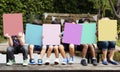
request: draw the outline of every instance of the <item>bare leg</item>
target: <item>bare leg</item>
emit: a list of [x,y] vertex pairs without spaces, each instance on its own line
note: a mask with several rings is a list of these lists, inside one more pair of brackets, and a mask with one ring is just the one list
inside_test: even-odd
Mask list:
[[95,50],[92,44],[89,44],[88,47],[88,49],[89,47],[93,58],[96,58]]
[[82,58],[85,58],[87,53],[88,47],[88,45],[86,44],[80,44],[83,45],[82,54]]
[[113,58],[115,50],[110,50],[110,52],[109,59],[112,60],[113,60]]
[[63,58],[66,58],[66,54],[64,48],[64,46],[63,45],[59,45],[59,49],[61,54]]
[[58,46],[54,46],[54,50],[56,58],[59,58]]
[[46,50],[46,46],[43,46],[40,54],[40,59],[42,59],[45,54]]
[[29,49],[28,47],[29,51],[29,55],[30,53],[29,57],[30,55],[30,59],[32,59],[33,53],[33,51],[34,45],[29,45]]
[[53,51],[53,46],[49,46],[47,53],[47,57],[45,58],[47,58],[45,64],[45,65],[49,65],[50,61],[49,59],[51,55],[52,49]]
[[53,50],[53,46],[49,46],[47,53],[47,58],[50,58],[52,50]]
[[58,46],[56,46],[58,45],[54,46],[54,50],[56,59],[54,60],[54,64],[57,64],[55,65],[59,64],[59,55]]
[[70,44],[69,47],[70,53],[70,57],[73,57],[74,55],[74,44]]
[[103,54],[103,61],[107,61],[107,57],[106,59],[107,54],[107,50],[102,50]]

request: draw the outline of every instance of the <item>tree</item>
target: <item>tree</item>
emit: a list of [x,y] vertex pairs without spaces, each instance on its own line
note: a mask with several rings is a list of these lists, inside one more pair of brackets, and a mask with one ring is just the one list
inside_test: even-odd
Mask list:
[[111,7],[113,11],[115,16],[120,19],[120,0],[117,0],[116,8],[114,7],[113,2],[112,0],[109,0],[110,4]]

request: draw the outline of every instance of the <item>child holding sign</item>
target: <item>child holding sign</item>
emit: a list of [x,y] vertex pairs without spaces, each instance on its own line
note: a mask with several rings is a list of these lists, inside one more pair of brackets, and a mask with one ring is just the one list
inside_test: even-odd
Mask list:
[[[115,45],[116,45],[115,41],[108,41],[106,40],[102,41],[103,40],[99,41],[98,40],[97,45],[100,50],[102,50],[103,55],[103,59],[102,64],[107,65],[108,65],[108,62],[114,65],[118,65],[119,63],[113,59],[115,50]],[[109,49],[109,59],[107,61],[107,55]],[[111,20],[108,18],[103,18],[101,20]],[[99,37],[97,32],[97,36],[100,38],[100,34]],[[98,29],[99,33],[101,32],[99,31]],[[109,23],[108,21],[106,22]],[[110,21],[110,23],[111,23],[111,22]],[[104,25],[105,25],[105,24],[104,23]],[[111,24],[109,24],[109,25],[110,25]],[[113,28],[113,27],[112,26],[112,28]],[[108,34],[108,33],[107,32],[107,34]],[[102,36],[103,36],[103,35],[102,34]],[[108,38],[108,37],[107,36],[107,38]],[[115,39],[115,38],[114,37],[114,39]]]
[[15,61],[14,53],[17,53],[22,52],[23,54],[23,65],[28,65],[28,51],[26,46],[25,45],[24,34],[20,32],[18,35],[10,36],[9,34],[5,34],[5,37],[9,38],[8,39],[9,47],[7,49],[7,56],[9,61],[8,61],[7,65],[12,65],[16,62]]

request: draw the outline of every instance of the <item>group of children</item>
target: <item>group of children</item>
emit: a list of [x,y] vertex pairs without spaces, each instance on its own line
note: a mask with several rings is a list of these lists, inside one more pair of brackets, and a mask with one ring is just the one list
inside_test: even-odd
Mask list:
[[[53,50],[54,50],[56,60],[55,58],[54,63],[55,64],[59,64],[59,50],[63,58],[62,63],[64,65],[68,64],[66,63],[73,64],[74,62],[74,57],[75,47],[79,47],[79,46],[73,45],[75,44],[70,44],[62,43],[59,45],[48,45],[44,46],[44,45],[42,46],[30,44],[31,45],[25,45],[24,33],[19,32],[17,36],[9,36],[9,34],[4,35],[8,38],[9,46],[7,49],[7,55],[9,62],[8,60],[7,65],[11,65],[15,63],[15,59],[14,54],[16,52],[22,52],[23,54],[23,65],[28,65],[28,52],[30,57],[29,63],[30,61],[30,64],[36,64],[35,59],[33,57],[33,52],[36,51],[40,51],[40,56],[37,63],[40,65],[43,64],[43,58],[46,52],[46,59],[45,64],[48,65],[50,64],[50,57]],[[112,42],[108,41],[101,41],[97,43],[98,47],[98,48],[102,49],[103,55],[103,59],[102,64],[107,65],[108,65],[108,62],[112,63],[112,64],[116,65],[119,63],[113,60],[113,59],[115,47],[115,42],[111,41]],[[88,63],[87,62],[86,55],[88,50],[92,51],[91,52],[92,58],[92,64],[95,66],[97,66],[97,61],[95,52],[94,47],[92,44],[80,44],[80,46],[81,47],[83,47],[78,49],[82,50],[82,58],[80,63],[84,66],[87,66]],[[107,51],[110,50],[110,55],[109,60],[107,60]],[[66,55],[66,50],[69,50],[69,55],[70,53],[69,59]],[[84,19],[83,22],[88,22],[89,24],[90,20],[88,19]],[[69,20],[65,22],[73,23],[74,25],[74,21],[70,20]],[[61,33],[60,37],[62,38],[63,35]],[[43,36],[42,38],[44,38]]]

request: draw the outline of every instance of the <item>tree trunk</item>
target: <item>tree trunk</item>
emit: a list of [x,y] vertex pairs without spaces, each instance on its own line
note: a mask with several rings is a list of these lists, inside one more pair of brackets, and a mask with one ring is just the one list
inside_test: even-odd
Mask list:
[[112,8],[113,12],[118,19],[120,19],[120,0],[117,0],[117,5],[116,10],[113,4],[112,0],[109,0],[111,8]]

